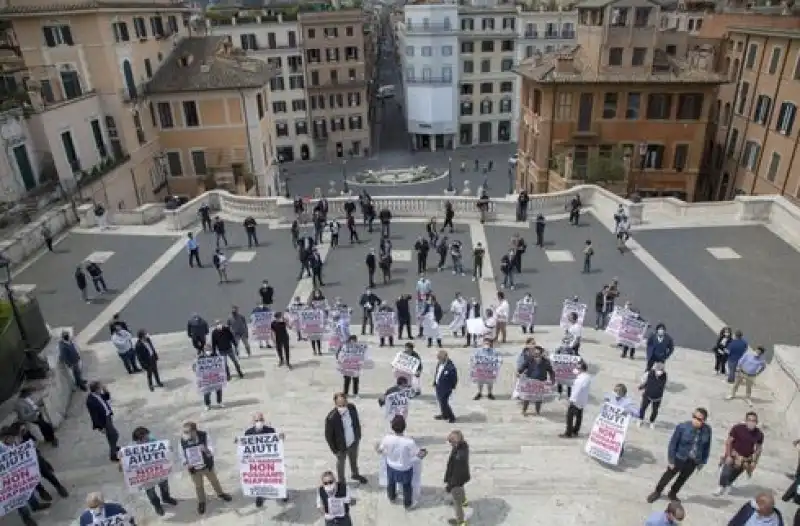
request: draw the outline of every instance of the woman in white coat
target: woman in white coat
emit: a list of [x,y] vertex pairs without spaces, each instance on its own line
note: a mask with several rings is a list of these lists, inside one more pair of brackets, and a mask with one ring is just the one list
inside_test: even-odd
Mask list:
[[453,316],[453,319],[449,327],[455,337],[457,337],[459,332],[460,332],[462,338],[466,336],[467,303],[461,295],[460,293],[456,293],[455,297],[450,306],[450,312]]

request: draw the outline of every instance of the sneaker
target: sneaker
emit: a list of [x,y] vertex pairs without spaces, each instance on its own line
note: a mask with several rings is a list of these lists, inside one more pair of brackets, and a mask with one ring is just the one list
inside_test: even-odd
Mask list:
[[491,393],[490,392],[487,396],[487,398],[491,400],[495,400],[495,396]]
[[480,400],[482,398],[482,394],[481,393],[477,393],[473,398],[473,400]]
[[456,271],[452,271],[452,275],[456,275],[457,274]]
[[475,282],[476,280],[476,279],[474,276],[472,279],[472,282]]
[[226,502],[230,502],[232,501],[232,497],[230,494],[224,493],[222,493],[217,496],[220,498],[220,499]]
[[210,411],[211,407],[210,405],[206,405],[205,407],[205,411]]
[[647,496],[646,501],[647,503],[651,504],[657,500],[661,497],[661,494],[657,492],[653,492]]
[[216,405],[218,406],[217,407],[221,409],[225,407],[225,404],[224,403],[220,403]]
[[52,495],[50,493],[43,489],[43,486],[42,488],[39,492],[39,495],[42,500],[47,501],[52,501],[53,499]]
[[360,483],[361,484],[367,484],[368,482],[368,480],[364,477],[360,475],[354,475],[353,474],[352,479]]
[[719,486],[717,490],[712,493],[713,496],[718,497],[719,497],[723,495],[727,492],[727,488],[723,487],[724,486]]
[[649,428],[652,430],[656,429],[655,428],[655,424],[654,422],[650,422],[649,424]]

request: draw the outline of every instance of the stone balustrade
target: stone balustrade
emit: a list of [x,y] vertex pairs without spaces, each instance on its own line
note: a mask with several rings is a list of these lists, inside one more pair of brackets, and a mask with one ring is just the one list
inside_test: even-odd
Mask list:
[[12,267],[16,267],[36,254],[44,245],[44,239],[42,235],[42,230],[46,226],[54,237],[62,233],[77,223],[77,218],[71,206],[66,204],[50,210],[34,221],[21,227],[6,239],[0,241],[0,253],[11,261]]
[[[125,226],[134,225],[148,225],[156,223],[162,220],[165,215],[165,205],[158,203],[149,203],[130,210],[119,210],[114,212],[107,210],[109,224]],[[78,207],[78,213],[79,225],[83,228],[89,228],[97,226],[97,221],[92,204],[83,204]]]

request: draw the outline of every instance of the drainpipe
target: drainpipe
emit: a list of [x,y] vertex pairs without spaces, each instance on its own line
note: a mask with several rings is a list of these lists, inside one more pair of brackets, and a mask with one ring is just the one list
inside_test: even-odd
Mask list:
[[254,180],[256,188],[256,195],[259,196],[261,195],[258,177],[255,173],[254,161],[252,144],[251,133],[247,108],[246,104],[247,104],[243,90],[239,90],[242,103],[246,129],[246,133],[248,149],[248,158],[251,172],[254,176]]

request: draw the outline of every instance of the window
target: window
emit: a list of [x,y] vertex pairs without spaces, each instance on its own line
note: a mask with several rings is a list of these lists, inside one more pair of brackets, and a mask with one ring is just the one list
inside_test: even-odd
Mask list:
[[130,38],[126,22],[116,22],[112,24],[112,28],[115,42],[126,42],[130,40]]
[[795,66],[793,77],[794,80],[800,80],[800,52],[798,52],[797,60]]
[[501,51],[504,52],[513,52],[514,50],[514,44],[513,40],[502,40],[501,43]]
[[732,128],[728,143],[726,149],[726,157],[732,157],[736,148],[738,140],[738,131],[736,128]]
[[144,18],[140,17],[134,17],[133,22],[134,30],[136,38],[143,39],[147,39],[147,30]]
[[421,55],[424,57],[428,57],[432,56],[432,47],[430,46],[423,46],[421,51]]
[[447,82],[448,83],[452,81],[452,67],[450,66],[443,66],[441,72],[442,70],[442,78],[443,82]]
[[651,11],[651,7],[636,7],[634,13],[634,27],[645,27],[649,25],[649,20]]
[[183,101],[182,106],[185,119],[185,125],[188,127],[199,127],[199,117],[197,109],[196,101]]
[[162,17],[160,16],[150,17],[150,22],[152,34],[156,37],[163,37],[165,34]]
[[446,46],[442,46],[441,51],[442,56],[452,56],[453,50],[452,46],[448,45]]
[[481,27],[483,31],[492,30],[494,30],[495,26],[495,20],[492,18],[483,18],[481,21]]
[[720,124],[723,126],[727,126],[730,124],[731,114],[731,104],[727,101],[724,106]]
[[783,102],[780,107],[780,108],[776,124],[776,129],[778,132],[788,136],[792,131],[797,109],[794,103],[790,102]]
[[509,93],[513,92],[513,82],[509,81],[505,81],[500,83],[500,92],[503,93]]
[[168,28],[171,34],[175,34],[179,31],[178,20],[177,22],[177,17],[173,15],[169,15],[171,16],[168,16]]
[[[285,89],[284,78],[279,76],[278,77],[274,77],[270,79],[270,91],[282,91]],[[316,72],[312,72],[312,76],[318,72],[314,71]]]
[[152,78],[153,74],[151,62],[149,58],[145,58],[147,59],[144,59],[144,66],[146,75],[148,79]]
[[491,70],[491,60],[489,59],[483,59],[482,61],[481,59],[481,64],[480,68],[482,73],[489,73]]
[[460,87],[460,94],[463,95],[472,95],[473,93],[473,85],[469,83],[462,83]]
[[107,157],[107,149],[104,141],[101,127],[99,119],[93,119],[90,123],[95,144],[98,153],[101,158]]
[[69,25],[59,25],[57,26],[45,26],[42,28],[45,41],[47,47],[55,47],[62,44],[70,46],[74,46],[74,42],[72,38],[71,29]]
[[502,20],[502,25],[503,29],[507,29],[514,30],[515,28],[515,18],[511,17],[504,17]]
[[294,90],[295,89],[304,89],[304,79],[303,75],[289,75],[289,81],[290,89]]
[[60,76],[64,92],[64,96],[68,99],[72,99],[82,95],[82,89],[78,75],[76,71],[61,71]]
[[770,97],[762,94],[757,97],[752,119],[757,123],[762,125],[766,125],[768,120],[772,104],[772,101]]
[[646,118],[652,120],[668,120],[671,116],[672,94],[650,94],[648,97],[648,104]]
[[571,119],[572,107],[572,100],[573,98],[571,93],[558,93],[556,104],[556,120],[561,121],[566,121]]
[[406,46],[405,52],[407,57],[413,57],[414,55],[414,47],[412,46]]
[[468,18],[462,18],[461,21],[461,27],[462,31],[470,31],[474,30],[474,19]]
[[480,106],[480,113],[483,114],[491,114],[493,110],[493,104],[491,100],[489,99],[485,99],[481,101]]
[[272,103],[273,113],[286,113],[287,111],[287,106],[285,101],[276,101]]
[[422,76],[423,80],[430,80],[432,76],[432,71],[430,67],[423,67]]
[[688,158],[688,148],[689,148],[687,144],[676,144],[674,150],[673,169],[677,172],[681,172],[685,169]]
[[773,47],[769,65],[769,73],[774,75],[777,71],[779,65],[781,54],[781,48],[776,46],[777,47]]
[[761,146],[756,142],[748,139],[745,143],[741,159],[741,166],[746,168],[749,171],[755,173],[757,167]]
[[461,116],[468,116],[473,114],[473,107],[472,102],[466,101],[462,101],[460,107],[460,112]]
[[160,125],[162,129],[169,129],[174,127],[174,123],[172,115],[171,106],[169,102],[158,102],[157,107],[159,117]]
[[525,50],[525,58],[529,58],[533,56],[534,50],[534,46],[528,45]]
[[777,176],[777,173],[780,166],[781,157],[777,152],[773,152],[771,157],[766,176],[767,180],[771,182],[774,182]]
[[632,66],[644,66],[647,53],[647,48],[638,47],[633,48],[632,61]]
[[363,126],[362,122],[362,118],[359,114],[355,116],[351,116],[348,118],[350,131],[351,130],[361,130]]
[[353,26],[346,26],[345,31],[345,35],[349,37],[355,36],[354,35],[354,31]]
[[499,109],[500,113],[511,113],[512,111],[512,100],[509,98],[504,98],[500,100]]
[[758,50],[758,45],[754,43],[751,43],[748,48],[748,49],[745,61],[745,68],[751,70],[754,68],[756,57]]
[[615,47],[609,49],[608,62],[610,66],[621,66],[623,57],[623,48]]
[[697,120],[701,119],[702,115],[704,98],[702,93],[690,93],[688,94],[682,94],[678,95],[677,120]]
[[308,39],[314,39],[316,35],[315,33],[315,29],[308,29],[307,36]]
[[168,167],[171,176],[182,176],[183,174],[181,158],[180,152],[171,151],[166,153]]
[[257,50],[258,46],[256,36],[257,35],[250,33],[246,34],[240,34],[240,45],[243,50]]
[[494,41],[490,40],[485,40],[481,41],[481,51],[484,52],[493,52],[494,50]]
[[613,8],[611,11],[611,27],[625,27],[627,24],[628,8]]
[[466,73],[473,73],[474,68],[473,61],[469,60],[465,60],[463,64],[463,72]]
[[677,45],[673,45],[669,44],[671,45],[666,45],[666,46],[665,50],[668,55],[673,56],[673,57],[677,55]]
[[664,151],[665,147],[659,144],[647,144],[644,157],[641,161],[642,169],[661,169],[663,164]]
[[415,78],[415,71],[413,66],[411,66],[406,68],[406,78],[410,80],[414,80]]
[[513,66],[513,59],[507,58],[501,60],[501,71],[503,72],[507,72],[512,70]]
[[276,125],[276,136],[279,137],[285,137],[289,135],[289,131],[288,124],[285,122],[280,121],[282,122],[276,122],[275,127]]
[[736,102],[736,113],[740,115],[745,115],[745,107],[747,100],[749,88],[749,83],[745,82],[741,82],[738,95]]
[[474,51],[474,43],[472,42],[462,42],[461,45],[461,53],[468,54],[473,53]]
[[490,82],[485,82],[480,84],[480,93],[483,94],[489,94],[493,93],[493,84]]
[[305,120],[299,120],[295,121],[295,131],[296,135],[307,135],[308,133],[307,124]]
[[301,111],[306,111],[306,101],[303,99],[296,99],[291,102],[292,111],[296,112]]
[[605,119],[612,119],[616,118],[617,111],[618,95],[617,93],[609,93],[604,94],[604,100],[602,117]]
[[635,120],[639,119],[640,108],[641,98],[641,94],[637,92],[632,92],[627,94],[626,110],[625,115],[625,119],[630,120]]
[[207,175],[207,169],[205,153],[203,150],[191,150],[191,156],[192,164],[194,168],[194,175]]
[[323,28],[323,33],[324,37],[329,38],[338,38],[338,28],[336,27],[333,27],[329,28]]

